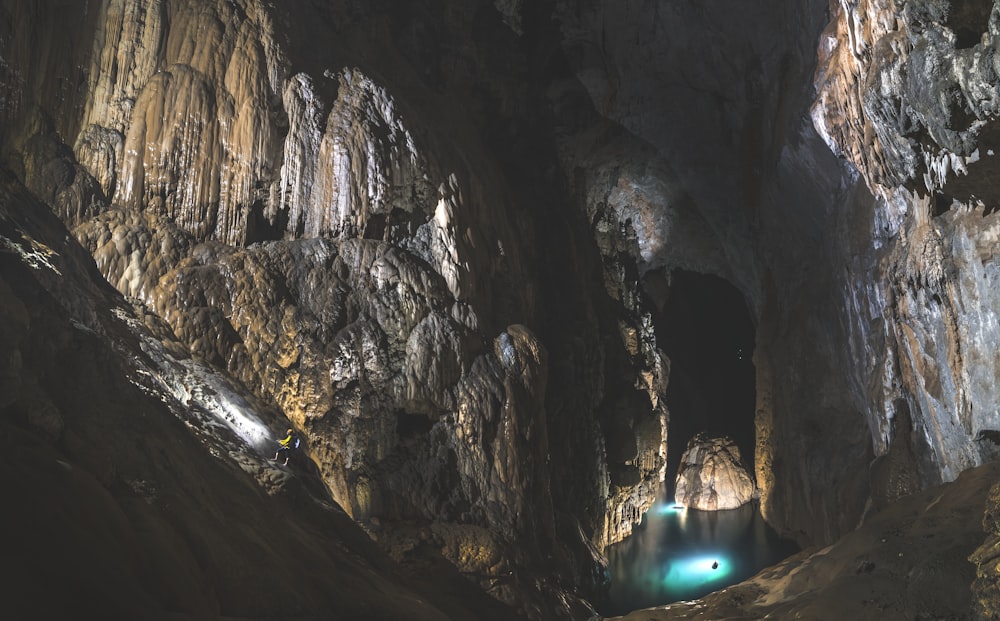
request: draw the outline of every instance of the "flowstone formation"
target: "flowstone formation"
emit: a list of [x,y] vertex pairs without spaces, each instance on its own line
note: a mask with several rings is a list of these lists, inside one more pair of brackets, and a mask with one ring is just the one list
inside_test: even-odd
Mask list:
[[[305,437],[308,453],[335,501],[400,561],[432,549],[495,596],[532,616],[586,614],[590,606],[574,592],[600,584],[601,548],[626,536],[652,503],[665,463],[666,412],[662,402],[667,367],[623,263],[594,281],[603,266],[570,199],[550,186],[559,162],[555,148],[530,128],[535,120],[517,2],[457,8],[410,7],[390,15],[337,3],[323,9],[256,2],[107,1],[70,7],[65,13],[12,0],[3,4],[3,152],[5,164],[62,219],[92,255],[102,276],[143,311],[168,357],[193,358],[228,374],[264,404],[278,408]],[[485,52],[466,27],[478,14],[496,30]],[[525,144],[483,130],[508,124],[517,136],[538,136]],[[425,42],[440,37],[453,39],[451,48],[430,48]],[[480,65],[489,68],[490,88],[482,89]],[[564,274],[579,269],[572,286]]]
[[731,438],[711,437],[705,434],[697,434],[689,442],[682,456],[675,483],[675,502],[694,509],[712,511],[738,508],[753,499],[756,490],[753,480],[743,465],[739,448]]
[[880,199],[874,208],[868,230],[875,246],[865,264],[847,267],[854,301],[850,304],[852,368],[871,370],[858,375],[859,386],[865,386],[866,414],[877,456],[891,457],[895,469],[922,485],[951,480],[961,471],[997,456],[996,431],[1000,426],[1000,389],[995,381],[1000,362],[995,344],[1000,340],[997,253],[1000,156],[997,143],[1000,124],[1000,7],[995,3],[958,0],[951,2],[916,1],[899,5],[868,0],[837,5],[821,41],[814,123],[832,149],[853,164]]
[[[743,294],[756,328],[756,474],[763,514],[778,530],[805,545],[834,542],[877,509],[993,457],[999,424],[996,236],[997,7],[972,2],[855,0],[766,3],[440,0],[416,3],[112,0],[66,3],[0,0],[0,159],[4,170],[65,223],[157,342],[156,370],[183,404],[213,390],[190,386],[190,367],[213,368],[249,403],[276,410],[300,431],[326,491],[404,564],[443,560],[528,617],[589,617],[587,598],[605,580],[600,549],[627,535],[653,501],[666,461],[668,360],[657,345],[658,331],[685,328],[654,325],[677,268],[725,278]],[[60,418],[40,400],[28,426],[58,436]],[[258,430],[259,451],[273,439]]]

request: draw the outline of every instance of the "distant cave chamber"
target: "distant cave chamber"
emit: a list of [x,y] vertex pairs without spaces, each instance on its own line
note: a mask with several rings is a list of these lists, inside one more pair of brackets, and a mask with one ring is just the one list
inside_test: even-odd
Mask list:
[[755,328],[745,297],[730,283],[719,277],[685,270],[674,270],[669,277],[669,287],[653,320],[657,340],[671,362],[669,384],[665,395],[669,416],[666,482],[671,493],[681,456],[689,440],[700,431],[713,436],[729,436],[736,442],[749,472],[754,472],[755,434],[755,371],[753,363]]
[[744,464],[753,479],[755,448],[756,375],[754,366],[755,326],[746,299],[737,288],[721,277],[678,269],[668,274],[661,271],[646,274],[646,289],[657,306],[653,316],[656,341],[670,360],[670,376],[665,399],[669,415],[666,475],[654,504],[628,538],[607,548],[609,589],[593,600],[602,614],[611,616],[697,598],[739,582],[799,550],[795,544],[778,536],[764,520],[755,501],[734,509],[715,511],[694,510],[674,503],[675,480],[687,443],[698,433],[732,438],[738,446]]

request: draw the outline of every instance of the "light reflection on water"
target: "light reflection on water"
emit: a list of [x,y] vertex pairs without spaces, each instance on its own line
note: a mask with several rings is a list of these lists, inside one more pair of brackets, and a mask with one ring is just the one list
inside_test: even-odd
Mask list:
[[795,544],[781,538],[762,520],[756,500],[735,510],[717,511],[700,511],[676,507],[674,503],[661,501],[648,512],[631,537],[607,549],[611,582],[607,600],[598,607],[602,614],[609,616],[622,615],[637,609],[697,598],[748,578],[797,551]]

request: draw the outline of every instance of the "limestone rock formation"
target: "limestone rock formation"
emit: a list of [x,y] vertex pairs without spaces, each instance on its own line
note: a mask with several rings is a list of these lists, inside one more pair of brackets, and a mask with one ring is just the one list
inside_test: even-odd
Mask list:
[[283,426],[283,418],[217,371],[166,351],[159,339],[168,331],[156,316],[141,316],[103,280],[86,251],[70,236],[64,225],[13,176],[3,171],[0,178],[0,434],[6,449],[0,457],[0,489],[12,500],[0,533],[5,561],[16,567],[0,584],[6,615],[40,619],[104,616],[123,619],[340,618],[439,620],[449,618],[518,619],[518,612],[469,587],[465,579],[440,571],[436,586],[394,564],[343,511],[336,507],[306,461],[297,463],[295,476],[268,461],[273,434]]
[[731,438],[710,437],[706,434],[698,434],[690,440],[682,456],[675,483],[675,501],[689,508],[712,511],[738,508],[753,499],[756,489],[753,480],[742,463],[739,448]]
[[[490,532],[484,553],[524,569],[554,560],[570,584],[597,585],[601,547],[626,535],[652,501],[665,464],[665,361],[620,269],[609,282],[619,300],[604,306],[605,286],[584,276],[563,300],[579,318],[573,327],[538,301],[565,275],[545,265],[554,257],[574,267],[596,263],[577,233],[539,244],[539,218],[576,219],[564,194],[538,195],[555,169],[555,155],[529,172],[516,169],[524,153],[554,151],[525,128],[534,122],[525,88],[512,88],[529,65],[519,47],[520,3],[483,3],[499,35],[485,53],[464,24],[475,11],[416,6],[392,14],[335,3],[325,8],[246,1],[108,1],[70,7],[63,16],[47,4],[35,11],[14,0],[3,3],[4,163],[59,214],[93,255],[99,270],[123,295],[144,308],[167,350],[227,373],[262,402],[278,409],[306,436],[309,452],[334,499],[378,540],[388,540],[385,525],[416,523],[457,534],[429,539],[445,557],[497,595],[525,610],[588,609],[581,599],[522,572],[508,585],[503,563],[482,564],[449,543],[473,527]],[[516,63],[485,74],[508,101],[498,111],[480,76],[508,55]],[[480,130],[507,124],[537,143],[516,143]],[[74,85],[79,97],[51,96],[52,81]],[[550,348],[559,353],[558,381],[550,382]],[[427,39],[450,38],[453,44],[428,53]],[[441,30],[414,38],[413,23]],[[612,339],[579,337],[600,332],[613,324]]]
[[[988,439],[1000,425],[1000,389],[994,379],[1000,361],[995,344],[1000,338],[995,281],[999,274],[995,255],[998,163],[997,126],[1000,121],[1000,79],[997,71],[1000,6],[987,2],[910,2],[905,5],[862,1],[838,4],[821,41],[817,85],[820,91],[812,109],[815,126],[833,150],[852,163],[880,199],[869,216],[874,247],[865,260],[847,268],[854,299],[846,308],[852,325],[852,367],[872,369],[858,375],[859,386],[864,386],[865,410],[877,457],[893,453],[897,433],[912,434],[912,478],[927,483],[951,480],[962,470],[996,457],[997,445]],[[912,424],[896,425],[899,414]]]
[[[742,292],[756,327],[756,475],[763,513],[778,530],[804,544],[828,544],[857,527],[869,505],[880,508],[995,457],[1000,420],[997,230],[997,4],[947,0],[742,3],[471,0],[409,3],[144,0],[0,1],[0,169],[34,209],[55,212],[122,298],[57,284],[49,292],[80,312],[73,320],[96,332],[98,309],[134,306],[149,376],[161,380],[191,432],[219,453],[269,450],[270,432],[233,415],[233,410],[265,410],[300,430],[326,492],[403,564],[441,560],[529,617],[589,617],[587,598],[603,581],[601,548],[626,536],[655,499],[668,449],[670,363],[657,343],[666,327],[653,320],[677,268],[719,276]],[[18,377],[30,358],[18,343],[31,311],[0,296],[10,320],[2,362],[0,409],[17,407],[24,424],[53,442],[67,434],[67,414],[45,385]],[[182,415],[207,399],[234,438],[224,451],[212,439],[215,425],[198,425]],[[45,266],[54,242],[6,235],[26,264]],[[73,453],[102,477],[113,471],[103,457]]]

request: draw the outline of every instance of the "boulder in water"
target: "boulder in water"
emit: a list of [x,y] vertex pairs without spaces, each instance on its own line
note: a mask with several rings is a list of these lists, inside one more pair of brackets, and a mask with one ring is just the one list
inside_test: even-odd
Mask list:
[[754,496],[756,487],[753,480],[742,464],[739,449],[733,440],[727,437],[715,438],[702,433],[691,438],[681,459],[675,486],[675,500],[688,507],[703,510],[720,510],[737,508],[750,501]]

